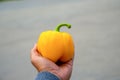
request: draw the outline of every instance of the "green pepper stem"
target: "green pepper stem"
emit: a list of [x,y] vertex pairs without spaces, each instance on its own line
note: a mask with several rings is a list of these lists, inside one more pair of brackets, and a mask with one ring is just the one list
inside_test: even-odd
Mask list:
[[71,25],[69,24],[60,24],[55,28],[56,29],[54,30],[59,32],[61,27],[66,26],[67,28],[71,28]]

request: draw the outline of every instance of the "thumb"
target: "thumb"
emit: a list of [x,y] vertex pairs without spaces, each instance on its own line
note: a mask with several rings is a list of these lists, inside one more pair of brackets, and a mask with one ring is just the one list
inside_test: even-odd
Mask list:
[[40,54],[37,50],[37,45],[35,44],[33,48],[31,50],[31,56],[30,54],[31,60],[37,59],[37,58],[42,56]]

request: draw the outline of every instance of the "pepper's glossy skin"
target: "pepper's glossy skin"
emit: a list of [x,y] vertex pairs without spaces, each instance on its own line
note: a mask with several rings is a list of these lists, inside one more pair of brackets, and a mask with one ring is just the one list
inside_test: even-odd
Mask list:
[[62,61],[60,62],[65,62],[73,58],[74,54],[74,45],[73,40],[70,34],[65,32],[59,32],[59,30],[55,31],[46,31],[41,33],[38,40],[37,44],[37,48],[38,50],[41,54],[43,56],[53,61],[53,62]]

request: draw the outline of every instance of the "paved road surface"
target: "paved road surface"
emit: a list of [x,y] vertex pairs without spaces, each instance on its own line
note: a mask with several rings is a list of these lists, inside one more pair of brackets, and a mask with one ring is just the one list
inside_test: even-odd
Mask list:
[[118,0],[62,0],[58,1],[54,0],[46,0],[42,1],[42,0],[31,1],[27,0],[22,0],[24,1],[1,2],[0,5],[0,80],[33,80],[36,76],[37,72],[36,71],[31,64],[29,54],[30,56],[30,50],[33,46],[34,44],[37,40],[39,33],[45,30],[52,29],[58,24],[63,22],[72,24],[72,28],[69,30],[66,28],[62,28],[61,31],[66,31],[70,33],[73,37],[75,44],[75,56],[73,73],[71,79],[72,80],[120,80],[120,1]]

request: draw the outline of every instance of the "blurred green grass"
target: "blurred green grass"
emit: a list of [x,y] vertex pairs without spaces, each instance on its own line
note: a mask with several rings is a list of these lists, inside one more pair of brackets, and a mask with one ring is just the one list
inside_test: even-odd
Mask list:
[[17,0],[0,0],[0,2],[12,1],[19,1]]

